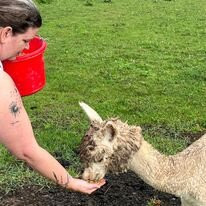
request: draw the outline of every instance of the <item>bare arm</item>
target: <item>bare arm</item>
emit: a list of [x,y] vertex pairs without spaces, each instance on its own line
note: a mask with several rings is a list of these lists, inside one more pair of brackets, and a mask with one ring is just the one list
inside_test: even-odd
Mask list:
[[102,184],[90,184],[82,180],[72,178],[68,173],[54,157],[45,150],[39,146],[35,139],[31,124],[22,102],[21,98],[13,82],[7,74],[3,72],[0,72],[0,137],[0,142],[15,156],[19,159],[23,160],[42,175],[51,180],[67,188],[77,191],[87,193],[91,193],[105,183],[103,181]]

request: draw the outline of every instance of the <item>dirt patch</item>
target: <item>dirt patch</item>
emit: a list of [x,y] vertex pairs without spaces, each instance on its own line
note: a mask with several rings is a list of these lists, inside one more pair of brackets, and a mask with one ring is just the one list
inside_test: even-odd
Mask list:
[[143,132],[144,135],[144,132],[150,135],[151,136],[156,136],[161,135],[166,137],[184,139],[188,142],[188,145],[192,144],[195,141],[199,139],[202,135],[206,134],[206,130],[193,132],[189,132],[177,131],[173,128],[171,128],[165,125],[160,125],[156,126],[152,125],[144,125],[142,126]]
[[154,189],[146,184],[133,173],[129,171],[128,173],[117,175],[108,175],[106,179],[107,179],[107,184],[97,191],[91,195],[86,195],[78,193],[72,192],[66,190],[56,186],[49,188],[42,188],[39,186],[26,186],[23,188],[5,195],[2,193],[0,193],[0,206],[80,206],[116,206],[114,205],[123,206],[133,206],[131,205],[146,206],[149,202],[153,202],[152,206],[180,206],[180,200],[174,196],[164,193],[159,192]]

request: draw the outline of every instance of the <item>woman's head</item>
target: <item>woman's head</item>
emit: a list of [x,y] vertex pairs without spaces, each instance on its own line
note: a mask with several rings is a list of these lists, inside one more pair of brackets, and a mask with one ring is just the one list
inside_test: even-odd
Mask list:
[[29,27],[37,28],[41,27],[42,21],[41,16],[37,8],[33,2],[32,0],[1,0],[0,3],[0,27],[6,27],[8,26],[12,28],[12,30],[13,34],[26,32]]
[[0,0],[0,60],[14,59],[20,54],[22,50],[29,48],[29,41],[34,38],[38,31],[39,27],[41,27],[42,23],[41,15],[32,0]]

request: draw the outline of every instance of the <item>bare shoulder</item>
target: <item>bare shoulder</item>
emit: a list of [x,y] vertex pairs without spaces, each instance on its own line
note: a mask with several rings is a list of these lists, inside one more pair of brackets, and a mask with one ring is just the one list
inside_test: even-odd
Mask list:
[[2,71],[0,73],[0,81],[5,80],[5,81],[8,80],[12,81],[11,77],[6,73],[7,72]]
[[15,85],[15,84],[9,75],[5,72],[0,72],[0,100],[1,98],[0,105],[0,110],[1,114],[2,114],[7,111],[8,111],[8,108],[11,108],[12,111],[16,109],[15,108],[19,107],[23,107],[21,96],[20,96],[18,91]]
[[12,96],[12,93],[17,93],[15,94],[19,95],[19,93],[16,87],[14,82],[10,76],[5,72],[0,72],[0,97],[8,98]]
[[0,143],[5,145],[12,153],[17,153],[19,148],[24,143],[29,141],[33,141],[34,137],[32,129],[31,124],[26,111],[23,104],[22,99],[15,85],[15,84],[11,78],[8,74],[4,72],[0,72],[0,128]]
[[[2,90],[4,90],[9,87],[15,87],[15,85],[11,77],[5,72],[0,72],[0,90],[4,89]],[[2,94],[2,91],[1,92]]]

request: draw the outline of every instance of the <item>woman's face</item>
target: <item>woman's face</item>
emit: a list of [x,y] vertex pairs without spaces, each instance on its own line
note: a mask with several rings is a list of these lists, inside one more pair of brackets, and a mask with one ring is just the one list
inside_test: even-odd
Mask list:
[[15,60],[18,55],[25,49],[29,49],[29,42],[34,38],[37,33],[39,29],[30,27],[25,33],[21,34],[17,34],[13,35],[12,32],[13,31],[9,31],[11,32],[10,36],[9,34],[7,35],[3,44],[1,44],[0,56],[0,60],[7,60],[5,59],[11,60]]

